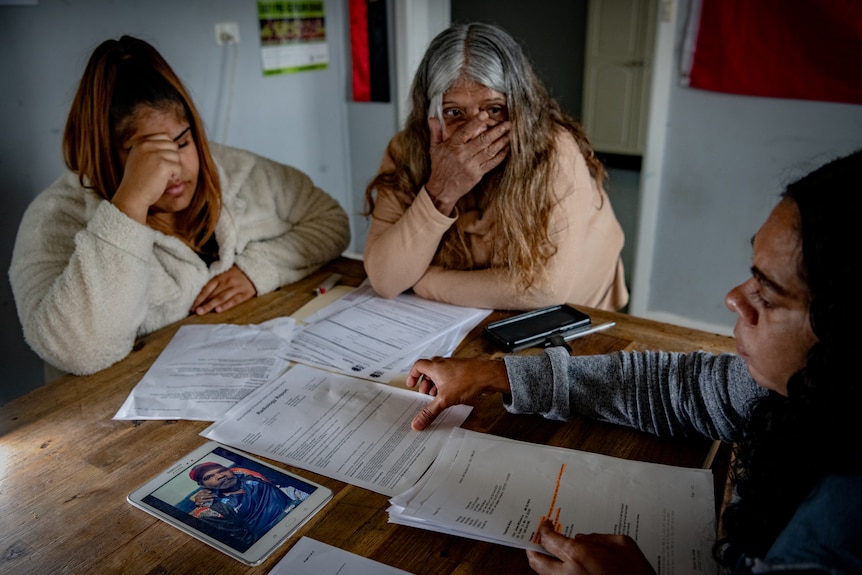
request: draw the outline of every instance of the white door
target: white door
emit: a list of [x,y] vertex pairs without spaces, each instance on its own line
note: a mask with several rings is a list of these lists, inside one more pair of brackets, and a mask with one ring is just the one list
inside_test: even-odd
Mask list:
[[657,4],[657,0],[590,0],[588,9],[587,46],[585,52],[585,69],[582,123],[594,148],[600,152],[636,155],[642,155],[645,145]]

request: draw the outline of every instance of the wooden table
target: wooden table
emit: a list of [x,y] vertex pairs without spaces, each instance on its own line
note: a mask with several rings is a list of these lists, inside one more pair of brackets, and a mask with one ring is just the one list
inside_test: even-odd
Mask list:
[[[334,490],[333,500],[259,567],[247,567],[125,502],[128,493],[206,440],[198,434],[209,424],[195,421],[114,421],[113,415],[182,323],[257,323],[273,317],[290,315],[313,298],[312,289],[330,272],[342,273],[344,285],[358,285],[364,276],[361,263],[341,258],[305,279],[218,315],[189,318],[142,338],[128,358],[96,374],[84,377],[67,376],[20,397],[0,409],[0,573],[119,573],[128,574],[267,573],[303,535],[417,574],[530,573],[523,550],[387,523],[388,497],[301,469],[289,468]],[[629,429],[581,418],[565,423],[546,420],[539,416],[510,415],[503,409],[499,396],[483,397],[463,426],[468,429],[539,443],[567,447],[631,459],[692,467],[714,467],[715,443],[703,440],[663,440]],[[575,355],[642,349],[733,351],[734,339],[624,315],[583,308],[597,322],[616,320],[616,327],[571,342]],[[481,335],[479,325],[462,343],[455,355],[467,357],[497,355],[497,351]],[[487,322],[507,316],[502,312],[493,312]]]

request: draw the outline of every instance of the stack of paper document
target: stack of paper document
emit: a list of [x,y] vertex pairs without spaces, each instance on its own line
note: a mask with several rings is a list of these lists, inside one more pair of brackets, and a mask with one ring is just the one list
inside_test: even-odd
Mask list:
[[277,318],[257,325],[187,325],[181,327],[117,412],[113,419],[183,419],[217,421],[235,404],[256,389],[279,378],[293,361],[347,375],[388,383],[398,374],[403,374],[419,357],[449,356],[468,333],[489,314],[490,310],[457,306],[426,300],[412,294],[402,294],[394,299],[379,298],[369,286],[362,286],[305,318],[300,324],[288,317]]
[[460,342],[491,310],[456,306],[428,300],[412,294],[402,294],[392,300],[379,297],[369,285],[362,286],[304,319],[304,325],[299,326],[281,356],[287,359],[328,370],[383,382],[390,382],[394,375],[407,370],[419,357],[445,356],[451,354]]
[[247,394],[282,374],[289,365],[288,361],[278,357],[277,352],[288,344],[296,322],[291,318],[284,317],[253,325],[238,325],[226,324],[181,326],[172,339],[117,412],[113,419],[178,419],[215,421]]
[[713,482],[710,470],[691,469],[627,460],[567,449],[521,442],[459,429],[454,429],[431,468],[416,485],[390,500],[389,517],[390,522],[526,549],[542,550],[535,540],[538,526],[546,517],[553,522],[557,531],[570,537],[580,533],[626,534],[634,538],[658,573],[717,573],[717,565],[710,554],[715,535]]
[[430,429],[420,432],[411,430],[411,419],[433,398],[408,389],[345,376],[298,364],[273,382],[254,391],[227,412],[225,416],[201,433],[209,439],[268,458],[315,472],[389,496],[402,492],[416,482],[430,465],[447,439],[450,430],[462,424],[473,408],[466,406],[453,406],[438,417]]

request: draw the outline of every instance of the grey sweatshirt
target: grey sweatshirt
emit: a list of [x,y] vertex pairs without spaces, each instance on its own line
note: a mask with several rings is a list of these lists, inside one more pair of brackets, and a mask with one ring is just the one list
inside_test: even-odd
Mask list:
[[688,436],[700,434],[710,438],[731,441],[739,439],[743,424],[748,417],[752,400],[769,393],[752,379],[742,358],[733,354],[716,355],[708,352],[674,353],[657,351],[641,352],[618,352],[605,355],[571,356],[561,348],[550,348],[538,356],[509,356],[505,358],[512,394],[504,398],[506,409],[513,413],[537,413],[551,419],[566,420],[578,414],[664,436]]

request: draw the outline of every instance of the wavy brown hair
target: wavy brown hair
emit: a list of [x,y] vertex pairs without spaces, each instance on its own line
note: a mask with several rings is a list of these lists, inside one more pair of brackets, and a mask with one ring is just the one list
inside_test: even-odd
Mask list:
[[198,252],[213,234],[220,213],[221,195],[217,169],[210,153],[202,121],[187,90],[162,56],[146,41],[123,35],[119,40],[110,39],[103,42],[94,50],[87,64],[70,109],[63,138],[63,153],[67,168],[78,174],[81,185],[92,190],[106,200],[111,201],[122,180],[123,168],[119,153],[130,120],[142,106],[177,113],[189,122],[199,158],[200,167],[197,188],[189,207],[177,214],[177,229],[164,229],[155,222],[151,226],[164,233],[177,236]]
[[[502,255],[514,283],[525,289],[542,276],[546,262],[556,251],[548,230],[552,209],[562,199],[549,194],[556,158],[555,139],[559,130],[565,130],[573,136],[594,178],[601,186],[606,174],[582,128],[573,118],[564,113],[538,77],[519,44],[502,28],[486,23],[463,23],[453,25],[432,40],[418,69],[411,88],[411,109],[404,128],[388,151],[396,166],[394,170],[379,173],[366,188],[366,216],[374,210],[374,191],[383,188],[393,191],[405,209],[414,201],[418,192],[427,181],[431,171],[429,150],[430,134],[428,121],[443,94],[460,78],[465,78],[504,94],[512,127],[510,134],[510,152],[502,164],[484,176],[474,190],[474,196],[480,209],[496,208],[495,252]],[[474,268],[462,228],[456,223],[444,236],[432,263],[448,269],[469,270]],[[463,211],[471,199],[465,196],[456,205]]]

